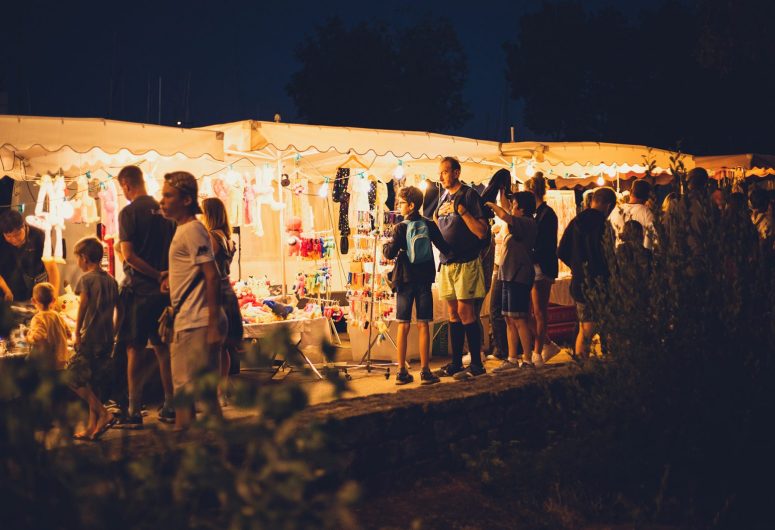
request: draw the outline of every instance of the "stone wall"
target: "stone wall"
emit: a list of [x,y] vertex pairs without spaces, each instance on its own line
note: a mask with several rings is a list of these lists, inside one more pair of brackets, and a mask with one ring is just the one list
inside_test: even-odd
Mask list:
[[459,464],[460,456],[489,446],[491,442],[518,440],[528,448],[539,448],[545,443],[548,432],[562,426],[567,420],[567,413],[572,407],[572,389],[580,374],[576,367],[567,366],[515,371],[484,376],[468,381],[402,390],[396,393],[369,396],[318,405],[303,412],[295,419],[299,428],[315,423],[321,425],[334,442],[338,458],[338,472],[359,481],[393,483],[392,479],[425,466]]

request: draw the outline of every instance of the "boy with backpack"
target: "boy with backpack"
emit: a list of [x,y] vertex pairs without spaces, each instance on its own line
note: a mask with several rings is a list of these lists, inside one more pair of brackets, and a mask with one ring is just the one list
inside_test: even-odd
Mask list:
[[449,253],[449,248],[436,224],[431,220],[420,216],[419,210],[423,203],[423,194],[417,187],[405,187],[399,191],[396,206],[404,220],[395,227],[391,241],[384,245],[383,253],[386,258],[396,260],[392,281],[397,296],[396,319],[398,323],[397,347],[399,371],[396,377],[396,385],[402,385],[413,382],[413,377],[406,368],[407,339],[412,318],[412,306],[416,307],[416,319],[419,335],[419,346],[421,366],[421,384],[439,383],[439,378],[432,373],[429,368],[430,340],[429,322],[433,319],[433,300],[431,287],[435,280],[436,268],[431,244],[435,245],[442,253]]

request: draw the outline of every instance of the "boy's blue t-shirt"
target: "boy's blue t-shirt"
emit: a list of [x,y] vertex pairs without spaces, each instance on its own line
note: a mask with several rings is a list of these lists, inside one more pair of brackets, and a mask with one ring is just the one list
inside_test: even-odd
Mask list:
[[118,300],[118,286],[116,280],[106,272],[101,270],[86,272],[79,280],[76,286],[75,292],[79,297],[81,293],[86,293],[88,301],[81,329],[81,343],[94,345],[113,343],[114,337],[113,321],[114,313]]

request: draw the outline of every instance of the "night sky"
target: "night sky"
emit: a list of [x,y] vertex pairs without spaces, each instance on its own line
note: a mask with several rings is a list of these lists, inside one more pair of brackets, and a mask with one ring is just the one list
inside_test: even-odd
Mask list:
[[[366,20],[378,20],[399,26],[410,24],[428,14],[448,17],[453,23],[469,60],[469,72],[465,95],[474,118],[454,133],[475,137],[505,140],[509,125],[516,125],[518,139],[536,138],[520,124],[520,103],[508,98],[504,74],[505,62],[501,44],[512,38],[520,15],[538,5],[535,1],[475,2],[458,0],[402,1],[375,3],[353,1],[323,2],[304,0],[289,3],[192,0],[188,2],[75,2],[77,9],[65,2],[18,2],[2,11],[2,77],[9,101],[1,111],[16,114],[99,117],[156,123],[159,117],[158,99],[159,81],[162,77],[162,124],[198,126],[250,118],[270,121],[279,112],[285,122],[300,121],[284,87],[298,66],[292,51],[315,26],[336,15],[348,24]],[[584,3],[591,9],[611,5],[635,17],[639,9],[654,3],[643,0],[625,3],[606,0],[589,0]],[[353,77],[357,79],[357,65],[353,65]]]

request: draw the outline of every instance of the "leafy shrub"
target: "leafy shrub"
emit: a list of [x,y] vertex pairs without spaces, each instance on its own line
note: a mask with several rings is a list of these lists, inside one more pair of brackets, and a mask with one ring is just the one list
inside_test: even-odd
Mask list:
[[[280,385],[255,385],[235,380],[234,406],[259,410],[258,421],[225,422],[214,417],[202,420],[195,431],[180,437],[163,430],[151,430],[142,446],[124,437],[120,443],[73,445],[70,428],[82,405],[72,402],[61,373],[42,373],[30,362],[3,363],[0,369],[0,511],[4,519],[3,528],[211,528],[252,529],[355,528],[355,523],[349,509],[359,493],[355,484],[337,482],[324,474],[332,455],[322,431],[312,426],[301,433],[289,427],[291,417],[307,406],[307,396],[299,386],[287,380]],[[285,352],[292,360],[294,351],[287,336],[277,335],[267,350]],[[204,377],[197,382],[194,394],[183,400],[213,392],[218,378]],[[250,360],[269,364],[268,357]],[[70,400],[70,407],[60,406]]]

